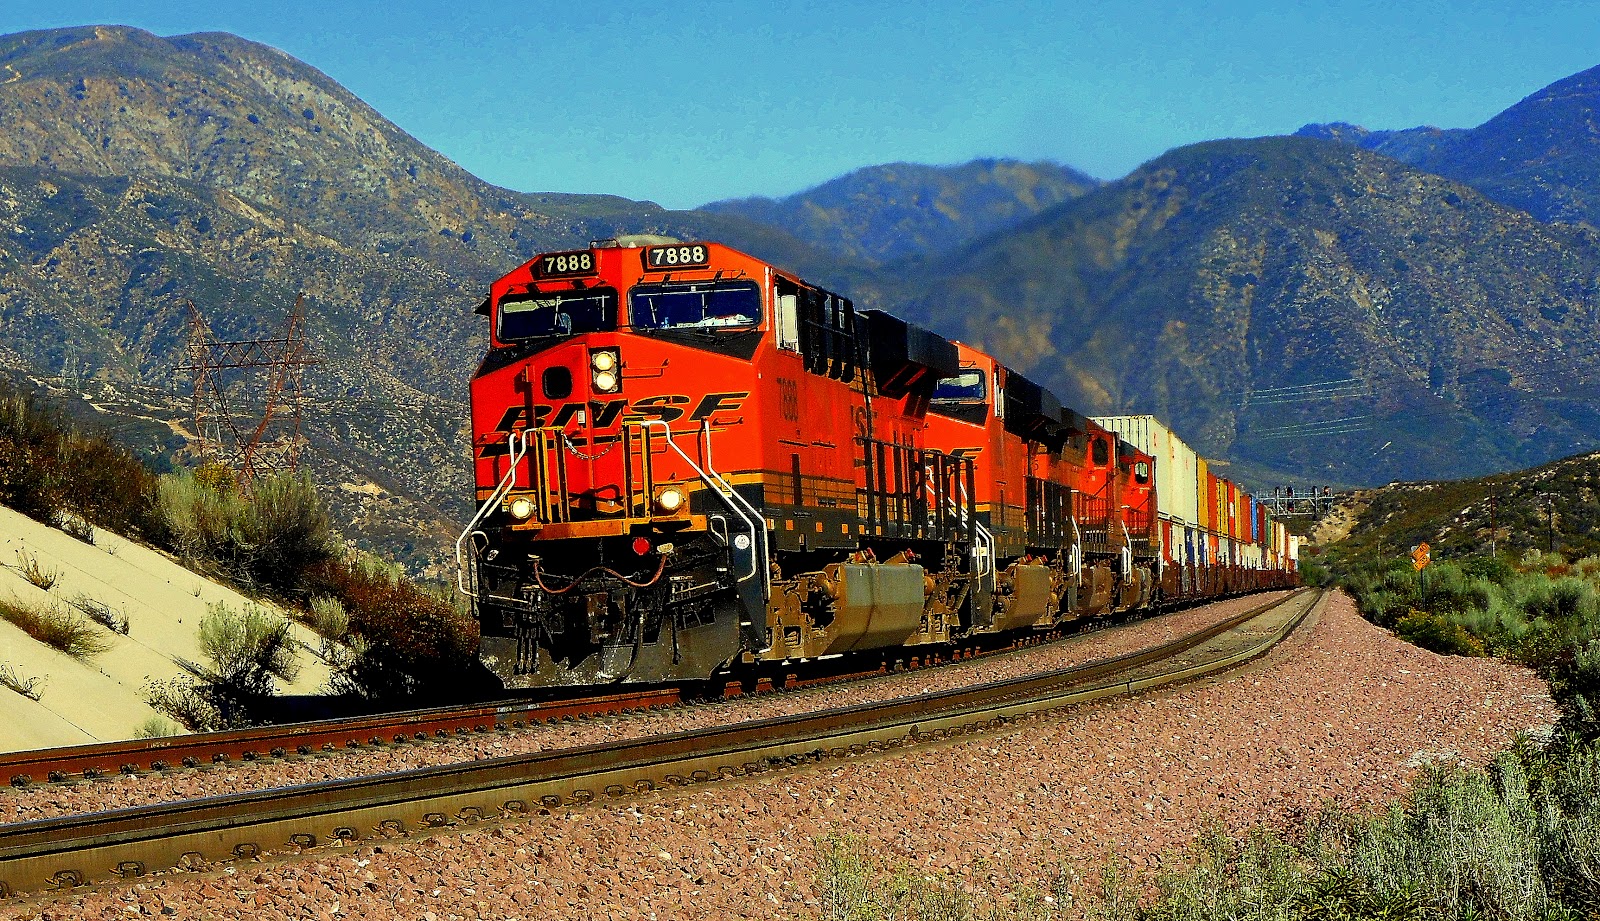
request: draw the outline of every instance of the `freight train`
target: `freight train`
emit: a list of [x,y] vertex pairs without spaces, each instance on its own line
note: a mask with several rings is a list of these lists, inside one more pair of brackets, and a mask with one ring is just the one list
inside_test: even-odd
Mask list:
[[474,599],[484,662],[510,687],[700,682],[806,662],[900,651],[935,656],[979,635],[1052,630],[1071,621],[1293,583],[1296,547],[1284,528],[1150,416],[1087,418],[978,348],[949,340],[719,243],[632,236],[538,256],[495,282],[477,312],[488,319],[489,345],[470,385],[476,513],[456,543],[459,589]]

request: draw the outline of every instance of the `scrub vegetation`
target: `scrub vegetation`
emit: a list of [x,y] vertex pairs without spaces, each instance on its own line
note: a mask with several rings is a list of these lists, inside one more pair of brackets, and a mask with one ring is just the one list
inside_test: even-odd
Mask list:
[[1107,921],[1354,921],[1464,921],[1490,918],[1523,921],[1590,918],[1600,899],[1600,749],[1590,745],[1547,752],[1527,745],[1503,754],[1485,769],[1432,766],[1407,796],[1377,816],[1328,811],[1290,834],[1261,829],[1237,838],[1213,828],[1200,837],[1173,869],[1136,874],[1114,856],[1091,878],[1079,879],[1063,860],[1037,887],[976,894],[951,877],[932,877],[872,858],[859,838],[835,837],[820,842],[824,918],[833,921],[1086,918]]
[[[476,671],[477,628],[446,593],[433,591],[408,579],[401,567],[348,547],[332,529],[327,505],[307,475],[268,475],[247,484],[220,463],[160,475],[105,435],[81,431],[60,413],[0,381],[0,504],[71,532],[96,527],[139,538],[180,558],[186,565],[254,596],[280,603],[325,637],[322,652],[334,665],[333,691],[375,700],[416,697],[441,699],[461,694]],[[215,633],[212,666],[196,666],[193,678],[151,685],[148,693],[159,706],[189,727],[250,721],[275,669],[235,671],[264,654],[259,620],[252,613],[218,613],[206,618]],[[0,613],[41,639],[80,657],[104,650],[92,626],[67,611],[0,602]],[[59,576],[22,553],[16,565],[28,580],[48,590]],[[127,633],[126,619],[91,602],[74,605],[112,631]],[[194,702],[181,700],[193,687],[202,689]]]
[[278,681],[291,682],[299,672],[298,649],[287,621],[253,605],[237,611],[222,603],[211,604],[199,627],[198,640],[207,665],[187,664],[192,676],[149,684],[146,689],[146,702],[194,730],[214,730],[248,725],[258,713],[264,700],[274,695]]

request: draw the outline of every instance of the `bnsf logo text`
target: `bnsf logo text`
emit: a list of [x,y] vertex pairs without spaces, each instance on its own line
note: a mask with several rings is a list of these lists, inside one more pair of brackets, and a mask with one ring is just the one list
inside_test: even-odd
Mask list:
[[[737,410],[751,394],[746,391],[705,394],[696,402],[686,395],[659,395],[640,398],[631,402],[624,399],[605,401],[571,402],[559,405],[539,404],[509,406],[493,430],[506,434],[528,428],[568,428],[583,415],[583,424],[590,428],[609,428],[622,419],[647,419],[670,423],[686,418],[692,422],[699,422],[715,413]],[[507,453],[507,443],[499,438],[492,443],[480,445],[479,458]],[[602,436],[594,441],[610,440]]]

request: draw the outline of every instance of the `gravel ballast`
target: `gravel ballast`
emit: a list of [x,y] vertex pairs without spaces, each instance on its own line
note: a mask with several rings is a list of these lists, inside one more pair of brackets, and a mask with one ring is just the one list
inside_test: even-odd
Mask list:
[[1553,723],[1555,708],[1536,676],[1499,660],[1439,657],[1404,643],[1361,620],[1341,594],[1265,660],[1221,678],[1020,723],[1005,731],[869,757],[546,814],[476,832],[353,847],[283,863],[242,864],[223,874],[178,875],[89,892],[51,904],[0,906],[0,917],[127,918],[143,915],[232,918],[648,918],[813,918],[817,912],[817,839],[832,832],[861,835],[871,854],[1003,890],[1062,859],[1096,861],[1109,850],[1142,862],[1187,842],[1212,818],[1235,830],[1261,820],[1286,822],[1331,802],[1356,808],[1385,802],[1400,794],[1422,761],[1444,757],[1479,763],[1510,743],[1517,732]]
[[1183,636],[1284,595],[1280,592],[1231,599],[1087,634],[1056,643],[862,681],[655,712],[538,726],[508,734],[472,735],[418,745],[351,751],[284,762],[245,762],[142,776],[118,776],[87,783],[0,790],[0,823],[13,822],[359,776],[636,738],[904,697],[1063,668],[1155,646]]

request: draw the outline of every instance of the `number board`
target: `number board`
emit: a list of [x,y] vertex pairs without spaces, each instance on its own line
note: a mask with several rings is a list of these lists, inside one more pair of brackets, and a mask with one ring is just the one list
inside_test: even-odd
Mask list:
[[674,244],[645,247],[643,251],[644,266],[647,271],[665,271],[682,268],[704,267],[709,265],[709,248],[703,244]]
[[550,278],[571,277],[592,275],[596,273],[597,261],[592,251],[586,250],[541,255],[534,264],[534,275],[539,278]]

